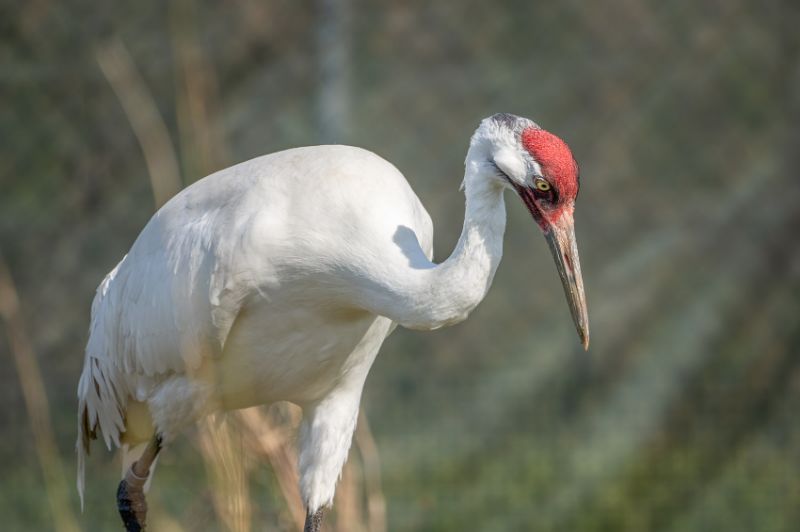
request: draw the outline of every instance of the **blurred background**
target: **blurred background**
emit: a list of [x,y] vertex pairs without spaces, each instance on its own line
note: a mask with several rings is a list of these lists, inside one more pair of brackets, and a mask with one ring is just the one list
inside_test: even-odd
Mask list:
[[[0,394],[0,513],[3,530],[110,530],[120,528],[113,499],[120,470],[114,456],[97,444],[89,462],[86,510],[81,514],[74,483],[75,397],[94,289],[130,246],[157,206],[177,190],[216,170],[282,148],[326,142],[354,143],[379,153],[403,171],[434,219],[437,260],[446,259],[460,234],[464,196],[458,192],[468,140],[481,118],[502,110],[530,117],[570,142],[583,174],[575,217],[592,327],[592,349],[582,352],[545,241],[521,204],[510,194],[505,256],[491,292],[466,323],[427,334],[399,329],[387,340],[366,384],[358,434],[327,530],[788,531],[800,528],[800,179],[800,4],[793,2],[611,0],[603,3],[506,1],[431,2],[388,0],[106,2],[34,0],[0,5]],[[162,455],[150,498],[152,530],[296,530],[300,514],[293,483],[295,407],[281,404],[202,424]]]

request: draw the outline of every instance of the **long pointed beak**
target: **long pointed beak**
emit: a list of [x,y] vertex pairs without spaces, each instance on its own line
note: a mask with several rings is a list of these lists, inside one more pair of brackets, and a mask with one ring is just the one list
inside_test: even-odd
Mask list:
[[561,279],[571,314],[584,349],[588,350],[589,342],[589,330],[588,313],[580,267],[579,258],[572,217],[564,214],[559,221],[549,226],[545,233],[545,237],[548,243]]

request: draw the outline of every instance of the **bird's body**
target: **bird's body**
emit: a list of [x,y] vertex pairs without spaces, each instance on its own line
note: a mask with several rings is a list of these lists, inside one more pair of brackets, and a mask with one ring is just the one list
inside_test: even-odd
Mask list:
[[[370,151],[344,146],[322,146],[294,149],[254,159],[203,178],[174,197],[151,219],[125,257],[100,285],[92,307],[92,321],[84,369],[79,385],[79,490],[83,491],[83,458],[98,427],[107,442],[132,448],[134,461],[154,434],[159,438],[153,456],[188,424],[212,412],[288,400],[303,406],[304,418],[300,441],[301,492],[311,515],[330,503],[350,444],[364,382],[380,346],[396,324],[427,330],[463,320],[486,294],[501,257],[505,217],[502,182],[485,177],[504,165],[500,153],[490,167],[485,162],[488,141],[475,133],[465,175],[467,210],[463,232],[453,255],[439,266],[431,263],[433,230],[430,217],[399,170]],[[505,127],[496,117],[491,123]]]
[[[367,151],[340,145],[295,149],[255,159],[219,172],[190,186],[166,204],[148,224],[109,281],[106,293],[98,296],[98,305],[113,305],[109,312],[117,318],[108,332],[99,336],[107,345],[100,346],[97,353],[113,353],[133,370],[124,375],[136,377],[129,389],[145,388],[186,371],[214,371],[214,391],[222,406],[233,409],[284,399],[304,403],[321,398],[338,379],[347,359],[378,317],[359,306],[356,290],[366,278],[380,284],[382,275],[392,276],[391,268],[405,268],[409,263],[392,239],[398,227],[406,227],[418,235],[428,259],[432,248],[432,228],[429,216],[400,173],[390,164]],[[336,226],[319,222],[328,217],[341,221]],[[240,212],[253,212],[245,218],[229,215]],[[305,201],[312,194],[323,201]],[[334,166],[313,164],[321,159]]]

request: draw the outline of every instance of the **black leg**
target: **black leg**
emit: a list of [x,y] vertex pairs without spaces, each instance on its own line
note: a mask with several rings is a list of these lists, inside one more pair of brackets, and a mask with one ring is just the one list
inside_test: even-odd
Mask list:
[[142,479],[132,476],[130,470],[124,479],[120,482],[117,492],[117,507],[125,528],[126,532],[140,532],[145,530],[147,507],[146,500],[144,495],[143,488],[146,478]]
[[304,528],[304,532],[319,532],[321,527],[322,522],[324,513],[324,509],[320,507],[314,514],[308,513],[306,519]]
[[161,448],[161,436],[155,436],[148,445],[140,459],[132,465],[119,485],[117,492],[117,507],[125,528],[126,532],[140,532],[146,530],[146,521],[147,505],[143,489],[148,477],[150,467]]

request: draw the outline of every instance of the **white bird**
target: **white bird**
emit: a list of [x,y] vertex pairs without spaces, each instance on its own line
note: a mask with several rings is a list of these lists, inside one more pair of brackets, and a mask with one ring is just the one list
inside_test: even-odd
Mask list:
[[484,119],[470,140],[462,187],[467,200],[463,231],[451,256],[439,265],[432,263],[432,220],[401,173],[393,165],[368,150],[344,146],[302,147],[260,157],[210,175],[181,191],[152,217],[122,261],[101,282],[92,305],[90,333],[78,389],[78,488],[83,501],[85,458],[99,428],[107,446],[122,447],[127,470],[118,488],[118,508],[128,531],[144,529],[146,507],[143,490],[158,452],[190,424],[211,413],[287,400],[303,408],[299,447],[300,490],[307,512],[305,531],[318,531],[325,507],[329,507],[351,443],[364,382],[381,344],[397,324],[414,329],[433,329],[463,321],[486,295],[501,258],[506,218],[504,190],[517,192],[548,239],[583,346],[589,347],[588,319],[573,225],[573,208],[578,189],[578,168],[566,143],[529,120],[506,113]]

